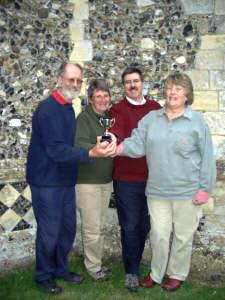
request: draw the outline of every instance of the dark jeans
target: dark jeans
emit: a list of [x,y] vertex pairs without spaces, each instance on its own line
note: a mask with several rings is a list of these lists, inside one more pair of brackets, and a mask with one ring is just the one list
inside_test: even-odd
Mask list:
[[74,187],[41,187],[31,186],[32,200],[33,209],[37,224],[36,247],[36,266],[35,281],[41,281],[51,279],[58,277],[65,277],[69,275],[68,264],[68,256],[69,252],[72,247],[75,236],[76,228],[75,199],[75,192]]
[[144,248],[147,235],[150,229],[150,220],[145,192],[146,182],[134,182],[122,181],[114,180],[114,190],[116,197],[117,210],[118,214],[119,222],[121,229],[121,234],[122,254],[125,272],[138,275],[140,262]]

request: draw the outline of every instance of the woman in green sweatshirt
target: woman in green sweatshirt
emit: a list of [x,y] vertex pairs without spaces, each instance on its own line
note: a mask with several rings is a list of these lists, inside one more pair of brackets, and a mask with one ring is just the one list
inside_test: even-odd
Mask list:
[[[77,210],[79,211],[81,220],[81,229],[84,253],[84,264],[89,275],[96,280],[100,281],[104,281],[108,278],[102,266],[102,261],[104,237],[103,231],[107,210],[112,189],[112,158],[94,158],[89,165],[80,164],[78,171],[78,175],[76,188],[77,202]],[[107,83],[102,79],[96,79],[91,81],[88,90],[88,95],[89,103],[83,112],[81,112],[77,118],[76,141],[76,146],[91,149],[96,143],[96,136],[103,136],[104,130],[100,123],[100,118],[106,116],[110,105],[110,92]]]

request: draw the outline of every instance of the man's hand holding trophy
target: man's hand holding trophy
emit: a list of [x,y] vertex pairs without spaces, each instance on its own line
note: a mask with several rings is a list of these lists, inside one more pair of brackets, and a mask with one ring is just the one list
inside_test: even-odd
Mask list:
[[116,151],[117,141],[116,136],[109,132],[109,130],[115,123],[115,119],[114,119],[104,116],[105,117],[100,117],[99,121],[100,125],[104,128],[104,132],[102,136],[97,136],[97,143],[95,147],[89,152],[91,158],[92,157],[96,157],[95,152],[98,151],[98,153],[101,153],[101,156],[104,157],[112,157],[114,156]]

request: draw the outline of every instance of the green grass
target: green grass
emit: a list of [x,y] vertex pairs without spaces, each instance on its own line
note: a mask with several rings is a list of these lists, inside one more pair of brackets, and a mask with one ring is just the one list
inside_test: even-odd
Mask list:
[[[164,292],[159,285],[149,289],[140,288],[138,293],[133,294],[127,291],[124,287],[124,275],[122,265],[118,262],[111,262],[107,265],[111,269],[109,281],[102,283],[96,282],[89,277],[86,273],[81,259],[80,258],[70,262],[71,269],[85,276],[85,282],[78,286],[74,286],[61,280],[56,281],[63,289],[63,293],[55,296],[45,294],[37,288],[33,280],[33,276],[34,266],[30,266],[22,269],[13,271],[1,278],[0,279],[0,300],[45,300],[49,299],[66,300],[131,300],[137,299],[150,300],[225,300],[225,285],[211,285],[187,280],[179,290],[175,292]],[[145,267],[141,267],[141,273],[142,277],[146,275],[149,270]]]

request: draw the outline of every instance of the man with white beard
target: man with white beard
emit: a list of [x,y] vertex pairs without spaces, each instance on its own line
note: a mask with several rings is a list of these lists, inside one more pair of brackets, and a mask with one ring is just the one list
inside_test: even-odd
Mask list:
[[32,205],[37,224],[36,249],[36,265],[35,280],[37,284],[44,292],[52,294],[59,294],[62,290],[53,279],[60,278],[77,285],[83,281],[83,277],[69,271],[68,264],[68,254],[72,247],[76,232],[75,195],[75,185],[77,173],[77,167],[79,163],[90,163],[92,157],[105,157],[113,154],[115,149],[115,142],[110,143],[106,142],[100,143],[101,136],[97,138],[97,143],[93,148],[89,150],[82,148],[74,147],[74,141],[76,124],[74,111],[72,105],[72,100],[77,97],[80,91],[83,80],[83,71],[81,66],[77,64],[67,63],[63,63],[59,71],[56,89],[52,91],[49,97],[40,103],[33,116],[32,123],[32,134],[28,153],[27,166],[27,181],[30,185],[32,197]]

